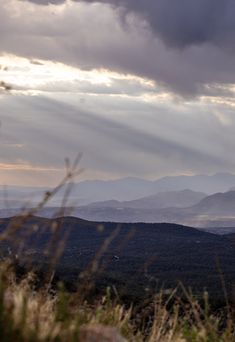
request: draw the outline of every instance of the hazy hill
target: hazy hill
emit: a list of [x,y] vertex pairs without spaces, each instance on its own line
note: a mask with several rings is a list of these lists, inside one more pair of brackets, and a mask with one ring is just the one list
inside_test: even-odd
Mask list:
[[228,216],[234,216],[235,218],[235,191],[228,191],[230,192],[222,193],[217,193],[207,197],[203,199],[197,204],[192,207],[192,211],[198,214],[211,214],[219,216],[219,215]]
[[170,207],[178,207],[176,208],[191,206],[199,202],[199,201],[207,196],[205,193],[197,192],[190,190],[184,190],[180,191],[175,191],[161,192],[157,194],[130,201],[122,201],[124,202],[113,200],[101,202],[96,202],[89,205],[97,208],[100,207],[124,208],[154,209],[158,209]]

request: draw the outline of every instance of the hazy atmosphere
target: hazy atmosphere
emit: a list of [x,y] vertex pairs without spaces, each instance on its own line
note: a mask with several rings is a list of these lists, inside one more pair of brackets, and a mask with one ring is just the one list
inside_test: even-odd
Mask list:
[[80,165],[85,169],[80,179],[114,179],[128,176],[155,179],[168,175],[213,174],[217,172],[235,172],[235,140],[234,136],[235,122],[234,112],[235,76],[235,4],[233,0],[222,1],[208,0],[179,0],[173,2],[169,0],[69,1],[57,0],[46,1],[0,0],[0,79],[13,88],[9,93],[3,85],[0,94],[1,121],[0,142],[0,172],[1,184],[17,185],[52,186],[64,175],[64,157],[74,158],[79,151],[84,154]]

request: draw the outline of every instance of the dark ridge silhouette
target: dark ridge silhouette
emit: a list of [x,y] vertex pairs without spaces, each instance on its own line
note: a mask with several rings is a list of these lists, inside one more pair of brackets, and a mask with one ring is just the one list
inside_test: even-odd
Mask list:
[[[232,293],[235,277],[235,243],[226,237],[200,231],[196,229],[179,225],[165,223],[159,224],[153,224],[137,223],[133,224],[123,223],[91,222],[71,217],[58,218],[54,220],[36,217],[31,217],[17,233],[17,239],[1,242],[2,252],[8,253],[10,248],[11,252],[20,255],[20,263],[27,265],[28,260],[37,268],[48,269],[49,257],[55,254],[55,246],[49,250],[49,254],[45,255],[43,253],[52,235],[51,227],[60,227],[56,236],[57,243],[66,237],[64,249],[56,267],[56,275],[67,283],[76,284],[83,271],[88,269],[89,264],[95,259],[107,239],[113,237],[97,260],[97,268],[93,276],[99,290],[108,286],[115,286],[120,296],[124,295],[140,298],[161,287],[168,288],[174,288],[180,280],[186,287],[191,286],[196,293],[200,293],[206,288],[211,292],[212,296],[222,296],[221,277],[221,271],[227,287],[228,292]],[[2,219],[0,225],[1,232],[5,231],[17,218]],[[24,248],[20,242],[20,237],[24,237],[25,243]],[[29,237],[25,238],[30,233]]]

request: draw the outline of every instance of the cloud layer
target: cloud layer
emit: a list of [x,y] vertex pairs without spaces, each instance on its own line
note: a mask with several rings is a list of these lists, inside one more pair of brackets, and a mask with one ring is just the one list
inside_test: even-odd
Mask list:
[[[184,47],[190,45],[205,43],[213,43],[217,45],[224,46],[234,49],[235,44],[235,23],[234,19],[235,13],[235,4],[233,0],[228,0],[224,1],[218,0],[147,0],[83,0],[83,2],[93,3],[96,2],[111,4],[112,6],[121,8],[125,11],[135,13],[146,20],[156,35],[161,37],[165,42],[171,46],[180,47]],[[64,0],[32,0],[30,1],[41,5],[56,4],[62,4]]]
[[[235,14],[235,4],[233,0],[220,1],[216,0],[179,0],[175,1],[165,0],[155,0],[139,1],[135,0],[95,1],[62,3],[62,1],[49,1],[59,6],[39,6],[26,1],[20,2],[3,0],[1,4],[0,25],[1,50],[32,58],[48,59],[88,69],[97,68],[106,68],[120,72],[130,73],[151,79],[174,92],[188,96],[203,94],[208,85],[235,83],[235,60],[234,56],[235,36],[235,23],[233,19]],[[48,1],[38,1],[34,2],[46,5]]]
[[234,110],[235,78],[234,1],[200,0],[144,0],[86,1],[0,0],[0,79],[12,84],[14,91],[9,95],[2,90],[0,94],[1,115],[0,146],[0,178],[6,182],[25,182],[52,183],[61,177],[64,156],[72,158],[79,152],[85,153],[82,164],[87,170],[83,178],[111,178],[131,175],[154,178],[169,174],[192,173],[211,173],[219,171],[235,171],[234,154],[235,145],[234,134],[235,127]]

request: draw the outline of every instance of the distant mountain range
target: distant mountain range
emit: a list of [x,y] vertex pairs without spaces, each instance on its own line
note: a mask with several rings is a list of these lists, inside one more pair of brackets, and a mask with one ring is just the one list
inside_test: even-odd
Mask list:
[[[133,222],[168,222],[189,225],[196,227],[235,227],[235,191],[230,191],[225,193],[217,193],[203,198],[196,204],[184,208],[180,207],[183,201],[179,202],[179,206],[164,208],[157,207],[159,204],[159,196],[148,197],[141,200],[129,202],[129,208],[126,201],[124,206],[120,205],[120,202],[108,202],[92,204],[90,205],[77,208],[72,212],[72,215],[91,220],[96,221]],[[183,194],[187,194],[187,196],[182,198],[185,200],[190,193],[192,199],[196,199],[196,196],[201,197],[204,195],[187,191],[185,192],[174,193],[175,200]],[[156,204],[154,209],[154,199],[157,198]],[[143,203],[143,207],[141,207],[141,203]],[[149,202],[149,208],[147,205]]]
[[114,200],[123,201],[129,201],[153,195],[155,195],[160,192],[177,191],[181,191],[187,189],[197,192],[202,192],[207,194],[211,194],[219,192],[225,192],[235,186],[235,175],[227,173],[218,173],[211,176],[206,175],[186,176],[176,176],[166,177],[153,181],[146,180],[130,177],[117,180],[105,181],[85,181],[75,184],[72,193],[71,192],[72,197],[77,198],[84,201],[84,204],[100,201]]
[[[218,173],[211,176],[204,175],[165,177],[155,181],[151,181],[134,178],[127,178],[110,181],[84,181],[74,184],[73,188],[68,200],[66,209],[62,212],[58,210],[62,202],[64,194],[64,189],[60,190],[58,194],[39,212],[40,215],[46,217],[60,216],[65,214],[93,221],[132,222],[167,222],[187,225],[204,228],[231,227],[235,227],[235,191],[226,191],[229,189],[233,189],[235,184],[235,175],[224,173]],[[30,208],[34,206],[39,202],[46,190],[45,188],[19,187],[10,187],[6,190],[0,190],[0,217],[9,217],[21,212],[22,207]]]
[[157,193],[157,194],[145,197],[130,201],[120,201],[114,200],[99,202],[92,203],[88,206],[99,208],[101,207],[120,208],[124,208],[147,209],[160,209],[170,207],[185,208],[183,207],[191,206],[199,202],[199,201],[207,196],[205,193],[192,191],[193,190],[186,190],[179,191],[170,191]]
[[[214,175],[175,176],[166,177],[153,181],[130,177],[121,179],[108,181],[92,180],[82,181],[75,184],[74,185],[70,195],[69,202],[75,206],[86,205],[95,202],[114,200],[119,201],[130,201],[149,196],[154,196],[160,192],[169,192],[182,191],[185,189],[210,194],[227,191],[235,186],[235,175],[228,173],[218,173]],[[46,190],[46,188],[18,187],[9,186],[6,190],[0,188],[0,207],[5,208],[6,193],[11,206],[17,207],[20,204],[24,204],[30,201],[36,204]],[[60,204],[64,194],[64,188],[49,202],[49,206],[57,206]],[[15,203],[16,200],[19,204]]]
[[[121,202],[114,200],[92,203],[88,205],[75,207],[66,207],[62,212],[58,206],[44,208],[37,213],[41,216],[50,218],[64,215],[78,217],[84,219],[93,221],[116,222],[144,222],[149,223],[164,222],[182,224],[200,228],[235,227],[235,191],[231,191],[223,193],[218,193],[208,196],[202,193],[194,192],[190,190],[184,190],[177,192],[170,192],[160,193],[156,195],[141,198],[137,200]],[[20,213],[21,209],[4,209],[0,211],[0,217],[9,217]]]

